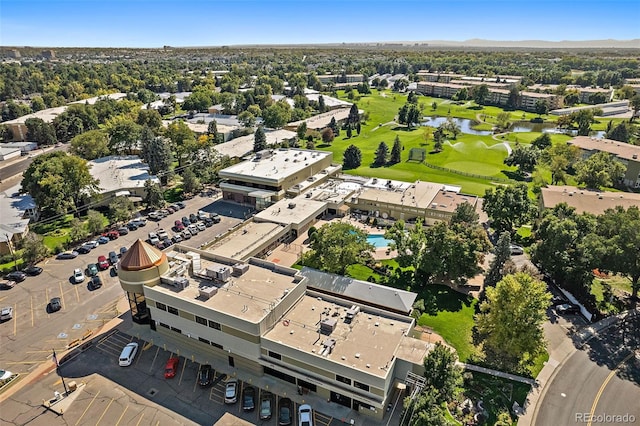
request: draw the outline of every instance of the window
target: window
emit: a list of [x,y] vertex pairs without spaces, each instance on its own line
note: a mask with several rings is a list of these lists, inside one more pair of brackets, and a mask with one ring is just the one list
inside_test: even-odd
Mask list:
[[158,302],[156,302],[156,307],[161,310],[165,311],[167,310],[167,306],[165,304]]
[[170,306],[167,306],[167,311],[172,314],[177,316],[179,313],[178,309],[175,308]]
[[222,350],[224,349],[223,346],[214,342],[211,342],[211,345],[217,348]]
[[217,330],[221,330],[221,327],[219,323],[209,320],[208,323],[209,327],[213,328]]
[[195,316],[195,319],[198,324],[205,325],[206,327],[207,323],[207,320],[204,318],[197,316]]
[[176,333],[182,334],[182,333],[181,329],[179,329],[174,327],[170,327],[171,331],[178,332]]
[[354,380],[354,387],[361,389],[368,392],[370,388],[369,389],[369,385],[365,384],[362,383]]
[[277,353],[270,351],[268,351],[268,356],[276,359],[281,360],[281,355]]
[[348,385],[351,385],[351,379],[343,376],[337,375],[336,376],[336,381],[338,381],[344,383]]
[[198,338],[199,341],[207,344],[211,344],[212,343],[208,340],[201,337]]
[[159,324],[160,326],[168,329],[170,328],[169,325],[166,324],[161,322]]

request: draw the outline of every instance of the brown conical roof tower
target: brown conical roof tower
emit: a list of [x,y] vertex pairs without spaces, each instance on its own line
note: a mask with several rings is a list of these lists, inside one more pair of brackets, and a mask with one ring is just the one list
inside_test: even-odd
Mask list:
[[139,239],[138,239],[124,255],[120,261],[120,269],[127,271],[137,271],[160,265],[162,262],[166,262],[166,255],[158,249]]

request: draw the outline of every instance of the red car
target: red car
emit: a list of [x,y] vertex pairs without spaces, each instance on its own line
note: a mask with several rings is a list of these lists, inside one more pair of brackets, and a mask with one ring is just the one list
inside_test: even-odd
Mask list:
[[175,357],[170,357],[172,358],[169,358],[166,364],[164,375],[165,378],[171,378],[175,377],[176,373],[176,371],[178,368],[179,362],[179,358]]
[[174,223],[174,227],[175,231],[179,232],[184,230],[185,229],[184,225],[180,220],[176,220]]
[[108,260],[107,259],[104,255],[98,257],[98,266],[100,270],[104,270],[108,269],[110,265]]
[[101,235],[111,239],[109,240],[114,240],[118,238],[120,235],[120,233],[116,230],[111,230]]

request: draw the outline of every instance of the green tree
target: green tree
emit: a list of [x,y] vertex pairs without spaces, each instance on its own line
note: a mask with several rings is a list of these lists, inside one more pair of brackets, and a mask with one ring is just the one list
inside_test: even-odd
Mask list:
[[34,199],[39,207],[46,213],[65,213],[70,209],[77,209],[83,204],[83,200],[90,197],[96,193],[99,182],[91,176],[86,160],[73,155],[68,155],[64,152],[56,151],[37,156],[23,174],[22,186]]
[[356,124],[360,122],[360,117],[357,105],[353,104],[351,105],[349,114],[347,118],[347,124],[355,125]]
[[543,99],[539,99],[535,102],[535,106],[534,106],[536,114],[538,114],[538,116],[546,115],[547,114],[549,109],[547,101]]
[[481,84],[483,85],[476,86],[474,87],[473,94],[473,98],[475,102],[479,105],[485,105],[486,100],[489,96],[489,90],[487,85],[485,84]]
[[403,412],[401,417],[400,426],[449,426],[450,423],[446,420],[442,406],[438,403],[437,398],[438,390],[433,388],[425,388],[412,399],[408,396],[403,403]]
[[374,159],[374,165],[379,167],[387,164],[389,153],[389,148],[385,142],[380,142],[375,152]]
[[640,94],[637,94],[631,98],[630,101],[630,105],[633,111],[632,120],[636,117],[637,117],[640,111]]
[[588,136],[591,130],[591,126],[595,121],[594,114],[593,110],[587,109],[575,111],[569,115],[570,119],[577,125],[578,129],[577,133],[581,136]]
[[199,150],[200,146],[197,144],[193,133],[186,123],[182,121],[177,121],[169,124],[165,131],[165,136],[171,141],[171,147],[176,151],[178,163],[180,167],[183,165],[185,159],[187,159],[190,153]]
[[640,209],[636,206],[632,206],[625,210],[622,206],[618,206],[613,209],[608,209],[597,218],[597,232],[603,239],[604,255],[600,262],[602,269],[615,272],[629,278],[632,289],[632,300],[636,298],[640,285]]
[[545,164],[549,166],[552,176],[552,184],[557,184],[560,182],[566,182],[567,171],[571,167],[573,167],[580,157],[580,149],[576,146],[565,144],[555,144],[544,150],[541,158]]
[[118,196],[113,199],[109,204],[109,215],[114,223],[125,222],[130,219],[131,215],[134,210],[134,204],[128,197],[124,196]]
[[611,154],[601,151],[592,155],[588,158],[579,162],[576,166],[576,179],[579,183],[584,184],[587,188],[598,189],[602,187],[610,187],[619,181],[624,175],[626,171],[626,166],[614,158]]
[[87,215],[87,229],[91,235],[96,235],[102,232],[105,226],[105,222],[107,222],[107,218],[101,213],[97,211],[93,210],[88,210]]
[[195,174],[191,167],[187,167],[184,171],[182,175],[183,181],[183,191],[186,193],[194,193],[199,190],[201,185],[200,181]]
[[437,102],[435,101],[433,101],[433,104],[432,102],[431,107],[432,111],[436,111],[438,106]]
[[494,189],[490,189],[486,190],[482,209],[484,210],[492,221],[492,227],[498,232],[508,231],[513,234],[515,229],[528,222],[533,216],[536,210],[535,204],[528,196],[528,188],[525,183],[522,182],[512,185],[499,186]]
[[263,112],[263,122],[265,127],[277,129],[282,127],[289,122],[291,115],[291,109],[288,103],[281,101],[279,101],[267,107]]
[[75,137],[70,141],[71,147],[70,152],[86,160],[92,160],[109,155],[108,137],[103,130],[91,130]]
[[438,390],[435,397],[438,403],[449,402],[453,400],[459,391],[462,385],[462,369],[456,365],[457,357],[453,351],[438,341],[432,350],[428,352],[423,361],[425,372],[425,386]]
[[[632,131],[631,126],[626,122],[620,122],[614,127],[606,133],[606,138],[622,142],[629,143],[631,137]],[[611,120],[609,123],[612,124]]]
[[371,258],[371,254],[374,249],[373,245],[367,242],[367,234],[359,228],[347,223],[343,223],[337,222],[324,225],[318,229],[310,243],[311,250],[303,254],[303,264],[312,267],[328,272],[344,275],[347,267],[357,263],[362,263]]
[[27,232],[20,242],[22,249],[22,254],[21,256],[25,264],[34,264],[47,257],[49,250],[45,244],[43,237],[33,232]]
[[451,224],[458,224],[479,225],[479,215],[477,212],[475,207],[469,202],[465,201],[465,202],[458,204],[451,218]]
[[149,142],[142,141],[142,157],[149,166],[150,172],[151,174],[159,176],[163,185],[166,185],[169,175],[171,164],[173,160],[171,150],[168,141],[162,137],[152,137]]
[[346,134],[348,139],[349,139],[353,136],[353,132],[352,129],[351,124],[347,124],[346,127]]
[[334,137],[338,137],[340,134],[340,129],[336,120],[335,117],[332,117],[331,119],[328,127],[332,130]]
[[516,369],[523,372],[534,363],[536,357],[544,352],[546,345],[542,324],[547,320],[546,311],[550,304],[551,294],[546,291],[546,284],[524,273],[518,273],[514,275],[507,275],[494,287],[487,287],[486,292],[487,300],[480,305],[480,314],[476,314],[476,326],[479,333],[483,338],[484,349],[489,361],[497,367],[509,370]]
[[538,149],[532,146],[522,145],[517,145],[512,151],[510,155],[504,160],[504,163],[509,166],[518,166],[521,173],[528,173],[532,172],[537,164],[540,153]]
[[305,122],[301,122],[303,123],[299,124],[296,131],[298,139],[301,140],[305,139],[305,138],[307,131],[307,123]]
[[87,237],[87,232],[85,224],[78,218],[74,218],[70,223],[69,239],[71,244],[82,240]]
[[157,134],[162,125],[162,118],[157,110],[153,109],[143,109],[138,111],[136,123],[142,127],[148,127],[154,131]]
[[57,139],[55,129],[52,124],[44,122],[41,118],[29,118],[25,120],[25,125],[27,128],[27,137],[30,141],[34,141],[39,145],[52,145],[56,143]]
[[249,128],[254,126],[256,122],[256,118],[255,117],[251,112],[247,111],[244,111],[237,115],[238,120],[245,128]]
[[504,271],[503,269],[505,264],[511,257],[510,250],[511,240],[510,233],[505,231],[506,232],[501,233],[494,249],[494,257],[490,264],[489,269],[485,275],[484,282],[484,288],[493,287],[504,277]]
[[144,187],[145,189],[145,194],[143,202],[149,209],[155,209],[163,207],[165,203],[163,196],[163,191],[159,184],[156,183],[149,179],[150,180],[145,181]]
[[354,169],[360,167],[362,159],[362,154],[360,148],[352,144],[344,151],[343,157],[343,169]]
[[498,128],[502,129],[506,129],[510,126],[510,122],[511,114],[508,112],[500,112],[497,117],[497,124]]
[[[114,153],[132,153],[144,129],[130,118],[123,117],[119,117],[106,124],[106,128],[109,136],[108,145],[110,151]],[[152,130],[147,127],[148,132],[152,132]]]
[[543,134],[539,136],[531,142],[531,145],[538,149],[542,151],[543,150],[551,146],[552,144],[551,138],[548,133],[543,133]]
[[400,141],[399,136],[396,135],[393,146],[391,150],[391,152],[389,162],[391,164],[396,164],[401,162],[401,159],[402,145]]
[[254,145],[253,150],[254,152],[258,152],[267,149],[267,144],[266,137],[263,126],[259,126],[256,130],[254,136]]

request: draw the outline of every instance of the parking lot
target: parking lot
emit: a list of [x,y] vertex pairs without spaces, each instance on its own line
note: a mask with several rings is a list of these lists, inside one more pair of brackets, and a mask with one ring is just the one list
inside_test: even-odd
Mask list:
[[[272,392],[239,379],[238,384],[237,403],[225,404],[225,390],[227,375],[217,370],[215,362],[213,366],[215,372],[211,386],[203,388],[198,385],[198,375],[201,365],[198,361],[149,342],[138,339],[134,336],[116,330],[94,341],[93,346],[75,357],[64,361],[59,372],[66,377],[65,381],[75,380],[79,382],[94,373],[113,383],[113,386],[92,385],[90,382],[86,390],[95,398],[93,405],[88,397],[74,403],[73,410],[74,416],[80,416],[85,411],[84,418],[97,419],[104,416],[116,421],[105,421],[104,424],[119,424],[117,416],[122,416],[122,424],[135,424],[137,417],[143,414],[139,409],[128,413],[122,411],[127,405],[111,395],[111,389],[126,389],[149,401],[150,406],[145,409],[149,418],[156,418],[151,406],[156,404],[184,417],[197,424],[214,424],[226,411],[254,424],[265,425],[277,425],[279,401],[286,395],[273,395],[272,415],[270,419],[260,419],[260,401],[265,392]],[[119,367],[118,357],[123,347],[131,341],[139,343],[139,350],[132,365],[128,367]],[[242,392],[248,386],[255,386],[255,410],[248,412],[242,411]],[[327,426],[343,425],[344,423],[327,415],[313,411],[314,425]],[[175,377],[167,379],[164,377],[165,365],[168,359],[175,356],[179,357],[179,362]],[[292,408],[292,424],[296,425],[299,404],[293,401]],[[71,412],[64,417],[73,424],[80,424],[81,418],[72,416]],[[107,406],[118,401],[118,409]],[[139,403],[141,398],[136,399]]]

